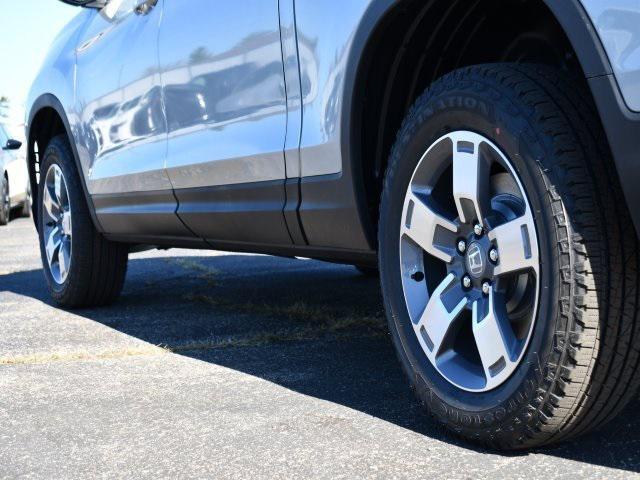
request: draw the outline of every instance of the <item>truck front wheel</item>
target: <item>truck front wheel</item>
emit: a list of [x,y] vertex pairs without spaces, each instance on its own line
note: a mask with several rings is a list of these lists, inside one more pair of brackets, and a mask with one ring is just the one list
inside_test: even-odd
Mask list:
[[639,381],[638,262],[637,239],[618,181],[607,144],[588,92],[562,72],[535,65],[493,64],[460,69],[438,80],[418,99],[405,120],[391,154],[383,190],[379,233],[381,282],[390,329],[401,363],[417,396],[435,418],[462,437],[501,449],[525,448],[559,441],[598,427],[618,413],[634,395]]

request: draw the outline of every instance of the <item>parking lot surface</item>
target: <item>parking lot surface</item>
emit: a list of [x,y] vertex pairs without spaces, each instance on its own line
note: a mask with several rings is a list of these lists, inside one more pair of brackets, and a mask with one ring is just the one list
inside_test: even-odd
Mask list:
[[399,367],[387,333],[377,281],[361,276],[351,267],[313,261],[227,253],[180,250],[142,252],[131,255],[126,285],[120,301],[104,309],[62,311],[51,304],[45,292],[35,230],[30,219],[19,219],[0,230],[0,477],[7,478],[307,478],[433,478],[446,479],[629,478],[640,473],[640,400],[635,402],[614,422],[601,431],[557,447],[509,455],[474,448],[445,433],[418,408]]

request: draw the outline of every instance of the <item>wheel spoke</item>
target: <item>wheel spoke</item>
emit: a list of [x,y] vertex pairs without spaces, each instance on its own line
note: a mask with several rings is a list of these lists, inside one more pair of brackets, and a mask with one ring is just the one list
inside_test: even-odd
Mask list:
[[450,290],[452,286],[456,281],[456,276],[451,272],[432,294],[420,319],[414,327],[418,335],[418,338],[423,340],[431,354],[435,356],[439,354],[443,343],[454,322],[468,302],[466,297],[462,296],[457,302],[446,302],[453,303],[449,308],[445,305],[444,298],[445,293]]
[[452,261],[452,257],[455,234],[457,233],[458,229],[456,225],[447,219],[435,212],[430,208],[414,193],[410,193],[405,201],[403,229],[402,233],[410,238],[424,250],[428,253],[448,263]]
[[67,272],[68,272],[69,262],[70,259],[68,250],[64,244],[62,243],[60,247],[58,256],[60,276],[62,279],[66,278]]
[[537,242],[535,238],[535,229],[532,216],[528,210],[524,215],[516,219],[494,228],[489,233],[490,240],[496,243],[499,253],[499,259],[494,271],[494,275],[502,275],[521,270],[532,269],[536,270],[538,265],[538,257]]
[[456,137],[453,143],[453,194],[460,220],[464,223],[479,222],[483,227],[485,214],[490,210],[489,187],[489,164],[481,153],[481,142],[476,137],[469,134],[464,134]]
[[62,205],[62,177],[61,172],[59,168],[55,168],[54,173],[54,188],[55,198],[58,205]]
[[512,328],[508,320],[503,303],[496,304],[494,293],[491,289],[488,300],[488,308],[486,314],[481,312],[487,301],[479,300],[473,303],[472,311],[473,333],[485,374],[487,384],[494,382],[501,372],[510,372],[513,361],[510,352],[516,341]]
[[53,264],[61,246],[61,241],[59,237],[59,231],[58,227],[54,227],[51,231],[48,236],[47,241],[45,248],[50,265]]
[[43,192],[43,205],[45,210],[47,214],[51,220],[56,221],[59,215],[60,206],[52,194],[49,186],[45,184]]

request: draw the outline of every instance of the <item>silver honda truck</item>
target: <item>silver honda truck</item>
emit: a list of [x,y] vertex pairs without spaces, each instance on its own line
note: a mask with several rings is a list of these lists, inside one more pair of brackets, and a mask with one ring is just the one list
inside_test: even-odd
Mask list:
[[640,379],[640,254],[640,1],[631,0],[63,0],[78,7],[77,14],[54,41],[28,96],[26,126],[30,185],[46,283],[53,300],[65,309],[114,303],[123,286],[129,252],[143,248],[183,247],[306,257],[353,265],[365,275],[379,275],[391,337],[411,389],[434,418],[460,437],[499,449],[521,449],[561,441],[602,426],[634,399]]

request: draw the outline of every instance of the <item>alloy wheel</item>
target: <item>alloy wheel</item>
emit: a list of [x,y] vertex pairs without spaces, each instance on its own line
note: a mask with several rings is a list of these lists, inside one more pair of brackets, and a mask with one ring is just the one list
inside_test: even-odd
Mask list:
[[55,282],[62,285],[67,278],[71,264],[72,234],[72,221],[68,190],[63,172],[58,165],[52,164],[46,173],[42,199],[43,205],[43,222],[45,249],[49,270]]
[[428,148],[415,169],[405,198],[400,233],[400,268],[405,301],[416,337],[429,361],[448,382],[466,391],[481,392],[496,388],[506,381],[519,365],[531,336],[536,317],[540,274],[538,244],[532,212],[523,187],[511,163],[498,147],[485,137],[470,131],[456,131],[443,136]]

